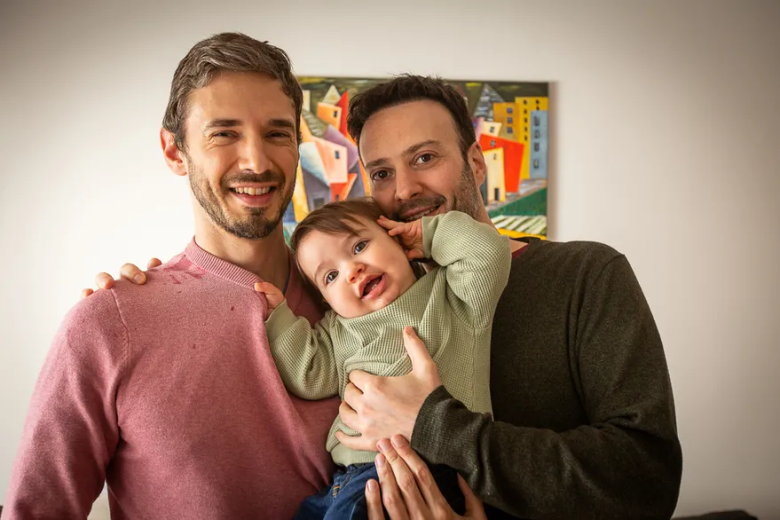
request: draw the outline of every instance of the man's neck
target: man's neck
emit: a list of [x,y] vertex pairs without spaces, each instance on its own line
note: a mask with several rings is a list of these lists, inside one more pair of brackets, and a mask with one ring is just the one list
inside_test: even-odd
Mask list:
[[288,250],[284,240],[283,228],[281,223],[267,237],[260,239],[247,239],[237,237],[218,227],[210,221],[206,223],[196,223],[195,241],[200,248],[221,259],[243,268],[257,275],[263,280],[271,283],[284,292],[289,274],[289,265]]
[[[484,207],[480,207],[480,209],[477,214],[475,218],[477,221],[491,225],[495,228],[495,225]],[[510,240],[510,249],[511,253],[515,253],[518,250],[522,249],[528,245],[527,243],[515,240]]]

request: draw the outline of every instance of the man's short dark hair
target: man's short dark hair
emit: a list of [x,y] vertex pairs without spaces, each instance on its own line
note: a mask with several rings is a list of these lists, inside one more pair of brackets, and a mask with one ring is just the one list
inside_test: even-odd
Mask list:
[[402,75],[374,86],[362,92],[358,93],[350,103],[347,121],[348,131],[358,144],[365,123],[372,115],[381,110],[413,101],[428,100],[440,103],[449,111],[453,119],[459,138],[462,155],[465,159],[468,150],[476,140],[475,130],[464,97],[454,88],[438,78],[414,75]]

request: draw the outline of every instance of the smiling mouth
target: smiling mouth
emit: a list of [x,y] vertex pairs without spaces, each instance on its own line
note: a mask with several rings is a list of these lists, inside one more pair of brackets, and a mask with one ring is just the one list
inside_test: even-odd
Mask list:
[[264,187],[257,188],[253,187],[244,187],[230,188],[231,192],[244,195],[257,196],[265,195],[277,189],[273,186],[266,186]]
[[425,209],[425,208],[409,213],[401,219],[406,222],[411,222],[419,219],[423,217],[431,214],[437,211],[441,206],[441,204],[435,206]]
[[375,288],[379,285],[384,277],[384,274],[371,279],[364,285],[362,292],[361,298],[365,298],[370,295]]

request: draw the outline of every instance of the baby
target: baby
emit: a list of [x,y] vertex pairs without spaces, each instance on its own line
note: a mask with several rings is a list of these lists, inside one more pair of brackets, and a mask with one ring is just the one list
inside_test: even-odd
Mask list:
[[[326,205],[310,213],[296,228],[290,243],[302,274],[319,290],[330,309],[313,328],[305,318],[297,318],[287,306],[282,292],[270,283],[256,284],[256,289],[266,294],[270,314],[266,320],[267,335],[281,378],[290,392],[304,399],[316,400],[343,394],[351,370],[359,369],[380,376],[401,376],[409,372],[412,367],[403,343],[403,328],[413,325],[438,367],[443,386],[473,412],[491,413],[489,386],[490,334],[495,307],[507,282],[510,266],[509,241],[490,226],[457,211],[405,223],[385,219],[376,203],[369,199],[351,199]],[[373,452],[350,450],[340,443],[335,434],[338,430],[355,435],[337,416],[329,434],[326,447],[339,467],[332,486],[305,500],[295,518],[365,518],[364,488],[369,478],[377,479]],[[452,469],[431,468],[436,481],[460,495]],[[431,259],[438,265],[418,280],[409,260]],[[449,500],[457,502],[459,498],[442,491]]]

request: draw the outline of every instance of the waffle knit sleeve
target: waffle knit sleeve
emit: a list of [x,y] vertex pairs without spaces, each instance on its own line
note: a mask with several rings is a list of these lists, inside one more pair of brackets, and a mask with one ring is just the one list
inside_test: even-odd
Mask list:
[[479,329],[491,326],[494,309],[507,283],[511,261],[510,246],[507,238],[501,235],[490,225],[478,222],[462,212],[450,211],[450,212],[432,217],[423,217],[423,242],[425,255],[447,270],[447,295],[451,305],[459,317]]
[[283,382],[290,392],[303,399],[317,400],[338,395],[338,375],[337,366],[330,329],[334,323],[334,313],[328,312],[313,328],[304,317],[296,317],[287,305],[286,300],[271,313],[266,323],[267,334],[272,354]]

